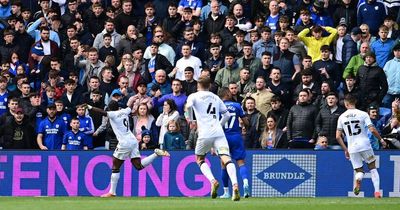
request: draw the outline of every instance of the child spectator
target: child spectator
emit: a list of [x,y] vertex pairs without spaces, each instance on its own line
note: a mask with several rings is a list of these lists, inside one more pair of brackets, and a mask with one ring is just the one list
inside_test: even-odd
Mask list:
[[75,118],[74,117],[71,121],[70,126],[71,126],[71,130],[65,133],[63,139],[62,146],[61,150],[88,150],[88,140],[87,135],[80,131],[80,123],[79,119]]
[[99,59],[104,62],[107,56],[110,55],[114,56],[114,58],[117,58],[117,50],[113,47],[111,46],[112,38],[111,34],[107,33],[103,35],[103,40],[104,46],[99,49]]
[[152,138],[151,137],[151,131],[145,128],[147,127],[143,126],[142,127],[142,131],[141,135],[142,137],[140,146],[140,150],[152,149],[156,148],[156,146]]
[[71,115],[65,112],[64,109],[64,105],[62,101],[61,100],[57,100],[54,102],[56,106],[56,108],[57,114],[56,112],[57,117],[61,118],[64,121],[66,129],[67,128],[69,128],[70,123],[71,119]]
[[328,141],[327,137],[323,136],[319,136],[316,144],[314,150],[326,150],[328,147]]
[[174,120],[172,120],[168,122],[168,131],[164,136],[164,149],[169,150],[184,150],[185,148],[185,141],[183,136],[180,132],[180,127],[178,122]]
[[78,105],[76,109],[77,117],[78,121],[79,119],[80,125],[79,130],[86,134],[88,140],[87,145],[89,149],[92,149],[93,147],[93,140],[92,135],[94,132],[94,126],[92,118],[88,115],[86,115],[86,110],[84,105]]

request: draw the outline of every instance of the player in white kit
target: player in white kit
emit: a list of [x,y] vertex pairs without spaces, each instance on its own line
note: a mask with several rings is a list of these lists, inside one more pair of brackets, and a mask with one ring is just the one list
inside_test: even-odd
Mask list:
[[[366,112],[356,109],[355,106],[357,99],[353,96],[349,94],[345,98],[344,102],[347,109],[338,119],[336,135],[337,140],[345,152],[345,157],[350,160],[355,171],[355,184],[353,192],[356,196],[360,193],[361,181],[364,175],[363,166],[363,161],[365,161],[370,169],[371,177],[375,191],[374,196],[377,198],[381,198],[381,194],[379,190],[380,180],[375,164],[376,159],[369,140],[366,128],[368,127],[372,134],[379,139],[385,148],[386,144],[375,128]],[[347,149],[342,137],[343,132],[347,137],[348,147]]]
[[[209,166],[205,161],[205,155],[213,148],[219,156],[223,164],[225,165],[231,181],[233,190],[232,201],[240,201],[240,196],[236,174],[236,170],[235,166],[231,160],[228,143],[221,125],[224,125],[230,117],[230,115],[223,101],[216,95],[209,91],[211,81],[209,77],[205,77],[201,76],[198,81],[198,92],[189,95],[186,105],[186,112],[189,116],[194,112],[197,121],[198,133],[198,138],[195,149],[196,161],[199,166],[201,171],[211,183],[211,197],[216,198],[219,185],[218,181],[214,177]],[[193,116],[188,117],[193,121]],[[222,117],[221,121],[219,120],[221,115]]]
[[111,178],[110,183],[111,186],[109,192],[100,197],[116,197],[116,189],[120,175],[120,168],[126,159],[130,159],[132,164],[137,170],[141,170],[150,164],[159,156],[169,156],[169,152],[159,149],[155,149],[153,154],[143,159],[141,159],[138,146],[138,142],[134,135],[130,129],[129,122],[129,116],[131,112],[131,108],[120,109],[117,101],[111,100],[108,106],[108,111],[87,105],[88,109],[98,112],[103,115],[108,117],[112,128],[118,140],[118,144],[113,154],[113,162]]

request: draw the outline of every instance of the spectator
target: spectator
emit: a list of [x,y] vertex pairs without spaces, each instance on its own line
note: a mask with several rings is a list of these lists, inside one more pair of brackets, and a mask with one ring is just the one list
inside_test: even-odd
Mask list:
[[[301,73],[301,83],[297,85],[293,92],[293,102],[295,105],[298,101],[298,96],[301,91],[302,90],[306,88],[310,90],[313,94],[314,95],[306,99],[309,99],[311,103],[312,102],[316,99],[315,98],[319,93],[320,89],[319,84],[317,84],[313,78],[313,76],[311,70],[312,69],[304,69]],[[307,97],[309,96],[308,94]]]
[[[385,117],[380,118],[379,107],[375,106],[376,105],[372,105],[367,108],[367,112],[371,121],[378,132],[381,134],[383,130],[386,123],[386,120],[389,120]],[[382,147],[381,146],[378,139],[370,132],[368,132],[368,135],[372,149],[374,150],[378,150]]]
[[334,13],[333,14],[333,19],[334,25],[338,25],[341,23],[345,24],[348,28],[352,28],[356,27],[357,23],[357,14],[355,9],[354,8],[354,0],[341,0],[341,1],[337,7],[336,8]]
[[144,150],[157,148],[152,138],[151,137],[151,132],[144,127],[142,127],[142,137],[140,146],[140,150]]
[[164,136],[164,149],[169,150],[184,150],[185,148],[185,141],[183,136],[180,132],[179,122],[178,124],[178,122],[174,120],[170,120],[168,123],[167,128],[168,126],[168,131]]
[[260,29],[261,36],[261,39],[257,41],[257,42],[253,44],[253,55],[258,58],[261,58],[263,53],[267,51],[273,55],[276,51],[277,50],[275,45],[273,41],[273,39],[271,39],[271,29],[268,27],[266,26]]
[[[37,42],[40,40],[47,42],[49,40],[50,40],[56,43],[59,48],[61,44],[59,36],[55,31],[49,29],[48,24],[48,23],[45,17],[41,17],[35,21],[32,25],[28,27],[26,32]],[[44,40],[44,35],[47,38],[45,39]],[[36,28],[40,27],[39,28],[39,29]]]
[[113,79],[112,69],[108,67],[104,67],[102,70],[101,74],[102,76],[102,81],[100,82],[99,91],[106,94],[105,97],[109,97],[114,89],[118,88],[118,85],[112,81]]
[[284,132],[286,132],[287,128],[286,126],[288,114],[290,112],[286,109],[282,100],[279,96],[276,95],[271,98],[271,106],[272,110],[269,112],[267,116],[274,116],[276,125],[276,127],[280,129]]
[[277,126],[276,120],[274,116],[272,115],[271,115],[267,117],[267,122],[266,120],[267,125],[260,138],[260,142],[262,150],[263,149],[285,149],[289,146],[286,144],[288,144],[285,133],[280,129]]
[[142,34],[143,34],[146,40],[146,44],[148,47],[151,43],[153,39],[153,31],[156,26],[161,25],[161,20],[156,16],[155,15],[155,8],[153,3],[151,2],[147,2],[144,6],[145,15],[146,16],[139,19],[137,24],[138,28],[138,31]]
[[7,112],[8,98],[9,92],[8,94],[7,87],[7,78],[3,76],[0,76],[0,116]]
[[388,85],[386,76],[382,68],[376,65],[376,61],[375,54],[371,52],[367,52],[365,56],[365,64],[360,67],[357,73],[356,79],[359,90],[360,98],[360,106],[361,110],[366,110],[367,107],[372,104],[379,106],[381,103],[388,90]]
[[[321,56],[320,51],[321,46],[326,45],[330,45],[334,40],[337,34],[337,30],[335,28],[327,27],[329,26],[324,27],[320,26],[316,25],[318,26],[313,26],[312,29],[305,28],[305,29],[301,31],[298,35],[299,40],[304,42],[305,45],[308,49],[308,53],[312,58],[312,62],[319,60]],[[322,33],[325,31],[324,30],[329,33],[329,36],[322,37]],[[306,36],[310,31],[312,31],[312,35],[313,36],[309,37]]]
[[132,90],[137,90],[138,83],[143,79],[141,75],[141,72],[137,70],[139,69],[134,69],[134,61],[133,61],[131,59],[125,60],[123,67],[124,67],[124,71],[120,73],[120,78],[122,77],[126,77],[128,80],[127,88],[128,87]]
[[357,15],[357,25],[366,24],[368,25],[372,34],[375,35],[378,33],[378,29],[380,25],[384,22],[384,18],[388,15],[387,10],[387,9],[383,3],[379,1],[375,0],[366,0],[366,1],[362,3],[358,6]]
[[80,130],[80,120],[76,118],[72,118],[74,119],[71,119],[70,127],[71,125],[71,130],[66,132],[64,135],[61,150],[88,150],[88,137],[84,132]]
[[266,85],[268,90],[272,92],[274,95],[279,96],[282,100],[284,104],[290,104],[290,99],[291,95],[290,93],[291,89],[290,84],[292,83],[286,83],[282,81],[281,74],[281,69],[278,67],[273,67],[271,70],[270,77],[269,75],[270,81],[269,79]]
[[89,86],[89,81],[92,76],[95,76],[100,77],[100,74],[102,69],[105,65],[98,57],[98,50],[95,48],[90,48],[88,51],[88,55],[89,56],[85,57],[82,46],[78,48],[78,52],[74,57],[74,62],[76,67],[78,68],[82,68],[83,70],[83,75],[81,81],[84,82],[80,84],[84,85],[86,83],[87,86]]
[[161,128],[160,129],[159,140],[158,144],[159,144],[161,149],[164,149],[164,136],[167,131],[168,127],[167,127],[169,122],[172,120],[173,120],[177,121],[179,117],[179,113],[177,110],[177,109],[176,105],[174,101],[170,99],[169,99],[164,102],[163,110],[162,114],[160,114],[156,121],[156,125]]
[[307,28],[311,28],[314,24],[313,20],[311,19],[311,15],[309,9],[307,8],[302,8],[300,11],[300,17],[297,21],[294,27],[295,32],[299,33],[300,32]]
[[339,67],[336,62],[331,59],[331,53],[330,49],[328,45],[322,45],[320,49],[321,55],[321,59],[314,62],[313,67],[317,70],[319,71],[320,75],[322,81],[328,81],[334,86],[331,88],[335,89],[338,87],[341,81],[340,77],[341,73],[341,71]]
[[280,10],[279,4],[277,1],[273,0],[269,2],[269,15],[266,20],[265,22],[265,26],[267,26],[271,29],[272,33],[275,33],[275,30],[276,32],[279,26]]
[[105,21],[104,28],[101,32],[96,35],[93,45],[93,47],[97,49],[98,50],[102,47],[104,46],[103,37],[105,33],[111,34],[111,46],[115,48],[119,48],[119,44],[121,40],[121,35],[115,31],[114,26],[114,20],[110,19],[108,19]]
[[364,61],[366,53],[368,52],[370,48],[368,43],[366,42],[364,43],[362,43],[360,49],[360,53],[356,55],[353,56],[350,60],[348,64],[344,70],[343,74],[343,78],[345,78],[349,75],[357,75],[358,71],[360,66],[364,64],[365,61]]
[[[228,51],[234,53],[236,58],[242,57],[243,55],[244,42],[245,42],[244,38],[245,36],[245,32],[241,30],[239,30],[235,35],[235,43],[229,47]],[[251,51],[251,47],[250,45],[250,49]]]
[[182,90],[185,95],[188,96],[192,93],[197,92],[197,82],[198,81],[194,80],[194,70],[193,68],[189,66],[190,67],[186,67],[184,71],[185,79],[186,80],[182,81]]
[[347,67],[348,64],[353,56],[355,56],[358,52],[357,46],[357,42],[361,40],[361,33],[362,33],[359,27],[355,27],[351,30],[350,34],[346,34],[343,38],[342,43],[343,41],[342,52],[342,56],[341,58],[343,67]]
[[[209,49],[210,55],[204,63],[205,65],[203,69],[206,68],[210,69],[211,73],[211,78],[214,82],[217,72],[224,67],[224,57],[221,52],[222,46],[216,43],[211,43]],[[216,34],[212,34],[211,36],[211,40],[213,40],[218,37],[219,40],[220,38],[220,36]]]
[[49,105],[48,105],[46,110],[47,114],[47,117],[42,120],[39,125],[37,132],[37,143],[40,149],[43,150],[60,150],[62,145],[62,139],[64,134],[66,130],[64,123],[61,119],[56,116],[56,106],[55,104],[51,104]]
[[269,79],[270,74],[273,66],[271,64],[272,55],[270,52],[266,51],[262,53],[261,58],[261,64],[262,64],[258,70],[254,73],[253,81],[255,82],[258,77],[263,77],[265,81],[268,81]]
[[326,97],[326,106],[322,107],[319,112],[315,121],[316,126],[315,131],[315,135],[317,135],[319,140],[323,135],[328,142],[329,148],[334,149],[340,149],[338,142],[336,140],[336,135],[337,121],[339,117],[345,110],[343,107],[338,105],[338,95],[333,92],[329,92]]
[[[93,90],[91,94],[92,94],[92,98],[86,103],[90,105],[101,109],[105,109],[105,104],[103,99],[102,101],[102,94],[97,90]],[[105,145],[105,137],[104,135],[97,132],[96,133],[97,129],[95,131],[92,136],[93,136],[93,148],[104,147]],[[91,110],[90,109],[88,113],[91,118],[92,118],[93,122],[94,128],[98,128],[102,125],[103,116],[97,112],[95,112]]]
[[176,2],[169,2],[168,5],[168,15],[167,17],[163,19],[163,23],[162,26],[166,33],[172,34],[172,28],[178,23],[181,18],[180,14],[177,11],[177,6]]
[[234,16],[230,15],[227,15],[225,19],[225,27],[219,32],[221,36],[222,38],[223,36],[222,44],[223,50],[228,49],[233,45],[235,41],[234,36],[239,29],[240,28],[236,27],[236,19]]
[[237,84],[238,92],[240,97],[245,98],[248,93],[252,94],[252,93],[256,92],[256,90],[255,83],[251,81],[250,72],[250,70],[246,68],[242,68],[240,71],[240,80],[235,84]]
[[388,15],[384,20],[383,26],[384,24],[389,29],[387,38],[395,40],[399,37],[400,37],[400,30],[399,30],[394,27],[396,26],[396,22],[394,18],[390,15]]
[[159,138],[158,131],[158,130],[155,123],[156,121],[152,114],[151,116],[150,110],[147,105],[148,104],[142,103],[140,103],[134,116],[133,117],[133,133],[138,140],[139,140],[143,139],[145,130],[148,131],[151,139],[151,143],[155,145],[155,141]]
[[315,25],[324,26],[328,26],[333,27],[333,21],[331,17],[329,12],[325,9],[325,3],[322,1],[314,1],[311,8],[311,18],[314,22]]
[[266,119],[265,115],[264,115],[255,108],[256,107],[256,103],[255,99],[251,97],[246,97],[248,98],[245,98],[243,103],[244,105],[244,109],[246,116],[249,121],[249,127],[245,129],[245,147],[248,148],[257,149],[255,148],[260,148],[260,141],[258,140],[266,127]]
[[24,44],[19,44],[19,57],[22,62],[27,63],[28,61],[29,52],[33,43],[34,43],[34,39],[26,32],[26,27],[25,29],[24,21],[21,19],[17,19],[16,23],[15,24],[15,31],[14,35],[16,37],[13,39],[18,40],[18,43],[22,43]]
[[287,122],[287,135],[289,142],[289,148],[314,148],[315,139],[313,139],[314,131],[314,122],[318,113],[316,107],[308,102],[309,100],[310,94],[305,88],[299,92],[298,97],[298,103],[290,108],[288,117]]
[[[204,23],[204,32],[207,34],[208,38],[212,33],[217,33],[224,29],[225,20],[225,16],[227,13],[227,8],[223,5],[217,0],[211,0],[211,3],[204,7],[203,6],[201,19]],[[208,12],[210,14],[204,14],[207,6],[209,7]]]
[[375,36],[370,33],[370,27],[366,24],[362,24],[358,27],[361,29],[362,33],[361,43],[360,41],[358,44],[359,45],[365,42],[369,44],[373,43],[376,40],[376,36]]
[[289,42],[289,46],[288,50],[296,55],[300,58],[302,59],[303,58],[307,55],[307,52],[305,48],[303,43],[301,41],[297,40],[297,37],[294,30],[290,28],[288,28],[285,33],[285,37],[287,38]]
[[142,34],[138,32],[138,31],[134,25],[129,25],[126,30],[126,32],[122,37],[117,49],[118,54],[118,58],[123,56],[124,54],[129,53],[133,53],[135,49],[139,49],[144,50],[146,47],[145,43],[145,39]]
[[87,12],[83,14],[83,20],[87,20],[88,21],[88,25],[89,31],[92,37],[94,37],[98,34],[103,30],[105,21],[106,21],[107,17],[101,4],[102,3],[95,2],[97,3],[92,4],[91,8],[86,11]]
[[93,149],[93,139],[92,135],[95,131],[94,129],[94,125],[93,120],[91,116],[86,114],[88,112],[87,111],[84,105],[81,104],[76,106],[76,115],[80,125],[79,130],[83,132],[86,136],[87,140],[86,145],[89,149]]
[[[171,64],[174,65],[175,63],[175,52],[171,46],[166,43],[164,43],[164,36],[165,36],[164,32],[160,31],[161,32],[155,32],[153,38],[153,42],[158,44],[159,45],[158,50],[159,54],[160,54],[166,57]],[[144,57],[145,59],[149,59],[152,57],[150,51],[150,46],[146,48],[143,58]]]
[[227,87],[230,82],[237,82],[240,80],[239,75],[240,69],[235,59],[235,55],[232,53],[226,53],[225,58],[225,67],[219,70],[218,71],[214,82],[218,88],[223,87]]
[[339,94],[340,103],[338,103],[342,106],[344,106],[344,102],[343,100],[345,95],[350,94],[351,94],[356,98],[358,99],[359,97],[359,92],[358,87],[354,84],[356,84],[356,79],[354,75],[353,74],[349,74],[345,79],[344,87],[340,90]]
[[164,95],[172,93],[171,85],[167,80],[167,76],[165,71],[161,69],[156,71],[155,78],[152,82],[147,85],[147,95],[154,97],[157,91],[161,91],[161,96]]
[[[146,83],[142,82],[144,81],[139,81],[137,88],[137,94],[135,95],[130,97],[127,103],[127,107],[131,107],[132,111],[133,114],[137,114],[138,109],[139,105],[143,103],[146,104],[148,109],[151,110],[153,106],[152,100],[151,97],[150,97],[146,95],[147,89]],[[139,139],[141,138],[136,138]]]
[[184,80],[184,71],[186,67],[192,67],[194,70],[194,80],[198,80],[199,77],[201,72],[202,67],[202,63],[200,59],[197,57],[191,54],[192,53],[191,46],[188,44],[184,44],[181,49],[182,55],[183,57],[179,59],[176,63],[176,66],[170,74],[170,77],[176,76],[174,77],[182,81]]
[[122,12],[115,17],[115,25],[116,33],[120,34],[124,34],[126,31],[126,27],[130,25],[137,25],[137,16],[133,13],[132,8],[133,6],[131,1],[129,0],[123,0],[122,3]]
[[371,48],[371,51],[375,53],[376,57],[376,61],[379,67],[383,68],[387,61],[391,59],[392,54],[391,54],[393,46],[394,46],[395,42],[394,40],[388,38],[388,34],[389,30],[388,27],[384,26],[379,27],[379,39],[375,41],[370,44]]
[[243,56],[242,56],[236,60],[240,69],[246,68],[247,69],[250,71],[250,78],[252,78],[255,74],[257,70],[261,68],[262,65],[261,60],[260,58],[256,58],[253,54],[252,49],[252,44],[246,41],[243,44]]
[[393,48],[393,50],[394,58],[388,61],[383,68],[388,82],[388,91],[386,95],[383,100],[383,106],[389,108],[394,99],[400,97],[400,79],[399,81],[400,75],[400,44],[396,44]]
[[103,44],[104,44],[99,50],[99,59],[104,62],[106,57],[110,55],[110,56],[114,56],[114,58],[117,58],[117,51],[113,46],[112,48],[111,43],[112,39],[111,34],[106,33],[106,34],[103,35]]
[[75,108],[79,103],[81,98],[81,94],[76,91],[76,85],[74,81],[69,79],[68,78],[65,82],[66,91],[65,92],[62,96],[61,99],[64,105],[64,108],[67,113],[71,115],[75,115],[74,112],[75,112]]
[[252,26],[252,24],[248,18],[244,16],[243,6],[241,3],[237,2],[236,3],[232,3],[232,13],[236,20],[236,27],[237,27],[241,30],[246,31],[250,30]]
[[289,46],[289,41],[287,38],[283,37],[279,42],[279,50],[277,50],[273,56],[273,66],[276,67],[280,68],[281,70],[282,81],[286,83],[290,83],[296,76],[300,71],[301,69],[299,57],[295,54],[291,52],[288,50]]
[[130,86],[129,88],[129,79],[125,76],[120,76],[118,82],[118,88],[113,90],[113,91],[111,94],[111,99],[112,99],[114,94],[117,94],[117,97],[119,94],[118,100],[119,106],[123,108],[126,108],[129,98],[134,95],[135,92],[134,91]]
[[158,113],[162,113],[163,109],[160,104],[164,104],[165,101],[169,100],[169,99],[174,101],[176,106],[177,111],[179,112],[180,116],[184,116],[184,106],[186,102],[187,98],[187,96],[186,95],[182,93],[182,83],[180,80],[174,79],[172,82],[172,92],[173,93],[164,95],[161,98],[161,91],[157,91],[154,96],[153,99],[153,104],[156,110],[158,110]]
[[324,136],[319,136],[317,140],[317,144],[316,142],[314,150],[324,150],[328,149],[328,139]]
[[23,109],[21,107],[17,107],[13,116],[6,117],[5,123],[1,125],[0,132],[0,142],[4,142],[2,144],[3,149],[34,149],[34,144],[33,140],[35,136],[34,128],[29,122],[28,118],[25,114]]
[[263,77],[258,77],[256,81],[256,88],[257,92],[250,95],[255,101],[257,110],[259,111],[266,116],[271,110],[271,99],[274,95],[271,91],[266,88],[266,83]]
[[0,47],[0,53],[1,63],[5,63],[8,62],[13,52],[19,52],[19,46],[18,44],[14,42],[14,32],[10,30],[5,30],[3,33],[4,45],[3,43]]

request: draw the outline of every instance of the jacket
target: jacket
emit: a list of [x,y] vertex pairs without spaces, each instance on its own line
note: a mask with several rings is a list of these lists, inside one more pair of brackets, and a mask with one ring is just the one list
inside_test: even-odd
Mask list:
[[211,16],[211,11],[207,19],[205,19],[203,27],[203,29],[207,35],[208,37],[213,33],[217,33],[223,30],[225,25],[225,16],[220,14],[215,21]]
[[343,39],[342,56],[342,62],[343,66],[347,66],[353,56],[355,56],[358,52],[357,47],[357,43],[352,39],[350,34],[347,34]]
[[[247,83],[243,84],[239,81],[237,82],[239,93],[239,95],[243,98],[245,98],[247,93],[255,93],[256,91],[255,83],[250,80]],[[241,86],[245,85],[244,86],[244,87]],[[244,89],[243,90],[243,91],[240,90]]]
[[244,56],[241,57],[236,60],[238,61],[236,61],[240,69],[247,68],[250,70],[250,78],[254,78],[253,77],[256,71],[262,67],[262,64],[260,58],[252,57],[249,59],[251,60],[249,66],[245,66],[244,63]]
[[[104,46],[103,37],[104,34],[108,33],[105,28],[102,32],[96,35],[93,45],[94,48],[99,49]],[[119,34],[114,30],[111,34],[111,40],[112,38],[111,45],[112,47],[117,48],[119,47],[119,44],[121,40],[121,35]]]
[[345,79],[349,74],[353,74],[351,75],[356,76],[358,71],[359,67],[364,64],[364,60],[360,53],[356,55],[352,57],[344,70],[343,75],[343,79]]
[[383,68],[387,61],[391,59],[393,57],[392,48],[394,46],[395,42],[394,40],[390,39],[383,41],[381,39],[377,39],[370,45],[371,49],[371,51],[375,53],[376,57],[376,61],[379,66],[379,67]]
[[315,126],[314,128],[314,122],[318,112],[317,108],[313,105],[306,103],[302,104],[293,105],[291,109],[290,109],[287,121],[287,136],[289,141],[294,139],[295,138],[305,138],[309,139],[313,138]]
[[36,144],[36,137],[34,129],[27,119],[29,117],[25,115],[22,124],[17,124],[14,117],[10,116],[6,118],[6,122],[0,128],[0,145],[5,149],[34,149]]
[[169,150],[184,150],[185,148],[185,141],[183,135],[179,132],[167,132],[164,136],[164,149]]
[[238,82],[240,79],[239,72],[240,74],[240,69],[238,65],[236,64],[232,64],[234,65],[230,67],[226,66],[218,71],[216,75],[215,82],[218,87],[227,87],[230,82]]
[[362,65],[359,69],[356,77],[357,85],[360,91],[360,99],[362,104],[364,108],[372,103],[376,103],[377,105],[381,104],[382,99],[386,94],[388,90],[388,85],[385,73],[384,73],[383,69],[378,66],[377,67],[375,62],[372,66]]
[[249,122],[249,127],[247,130],[245,138],[245,147],[248,148],[260,148],[260,143],[259,139],[261,134],[264,130],[266,126],[266,119],[265,115],[264,115],[257,110],[254,111],[254,112],[250,114],[246,113],[246,117],[248,118]]
[[315,132],[314,139],[317,139],[317,136],[326,136],[328,140],[328,144],[331,145],[338,145],[337,141],[336,140],[336,134],[337,122],[339,117],[345,110],[342,106],[338,106],[336,110],[332,113],[329,107],[325,105],[319,112],[315,121]]
[[258,110],[263,114],[266,116],[267,116],[268,112],[271,111],[272,107],[271,106],[271,100],[274,95],[274,94],[270,92],[266,89],[264,88],[262,91],[258,90],[255,93],[251,94],[251,97],[255,99],[256,105],[257,110]]
[[117,49],[118,56],[122,58],[123,54],[127,53],[131,54],[133,49],[137,47],[138,47],[143,50],[146,50],[145,39],[142,34],[138,34],[136,39],[131,39],[124,35],[121,38],[121,42],[120,40],[119,44],[116,49]]

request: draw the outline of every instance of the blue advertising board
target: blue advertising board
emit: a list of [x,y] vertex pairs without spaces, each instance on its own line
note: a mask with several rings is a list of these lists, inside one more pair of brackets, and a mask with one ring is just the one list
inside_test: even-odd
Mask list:
[[[98,196],[108,191],[112,162],[112,153],[107,151],[74,152],[48,151],[0,151],[0,196]],[[251,186],[251,196],[256,197],[300,197],[353,196],[353,172],[350,161],[345,159],[343,151],[296,151],[282,150],[266,151],[256,150],[247,152],[246,164],[249,172],[249,182]],[[208,196],[210,192],[210,183],[201,173],[196,163],[193,151],[171,152],[171,157],[158,158],[150,165],[141,171],[137,171],[127,162],[123,165],[117,191],[117,196]],[[380,176],[380,188],[384,197],[400,197],[400,151],[377,151],[377,165]],[[374,192],[370,174],[367,168],[362,184],[362,191],[359,196],[372,197]],[[217,156],[208,156],[207,161],[210,165],[214,174],[219,180],[220,170],[220,164]],[[148,156],[151,152],[143,152],[141,156]],[[221,188],[219,194],[223,193]],[[238,178],[241,184],[239,173]]]

